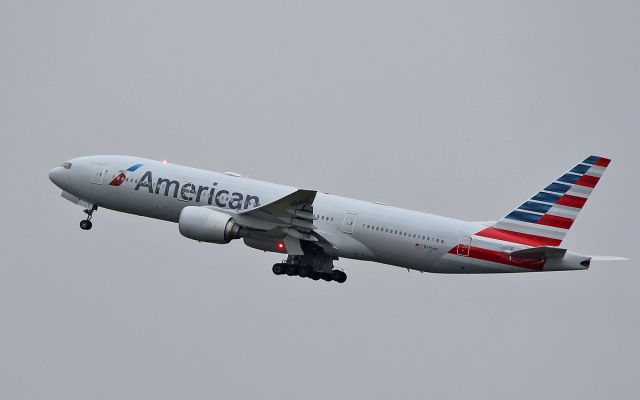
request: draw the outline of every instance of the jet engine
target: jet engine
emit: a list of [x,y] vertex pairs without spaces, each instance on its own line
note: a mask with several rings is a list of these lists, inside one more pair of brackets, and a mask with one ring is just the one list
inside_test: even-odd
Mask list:
[[240,238],[241,227],[227,214],[207,208],[195,206],[186,206],[181,212],[179,218],[179,230],[182,235],[188,238],[202,242],[206,242],[222,244],[229,243],[231,240]]

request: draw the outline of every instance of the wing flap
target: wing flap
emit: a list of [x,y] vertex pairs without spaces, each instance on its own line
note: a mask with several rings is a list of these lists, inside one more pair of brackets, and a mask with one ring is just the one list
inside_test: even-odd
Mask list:
[[312,190],[298,189],[298,190],[273,202],[248,210],[244,211],[238,214],[276,221],[283,219],[292,219],[296,217],[304,218],[313,215],[313,209],[312,205],[317,192]]
[[[287,232],[303,240],[317,241],[318,239],[311,233],[317,228],[314,224],[313,202],[317,192],[312,190],[299,189],[294,192],[270,203],[248,210],[241,212],[232,212],[229,210],[219,210],[233,216],[234,220],[243,226],[252,229],[263,231],[278,229],[283,232]],[[295,230],[298,234],[293,233]]]
[[[317,192],[312,190],[299,189],[294,192],[277,200],[255,208],[241,212],[233,212],[229,210],[217,209],[232,216],[236,222],[248,229],[262,232],[261,234],[273,235],[289,240],[294,239],[315,242],[324,247],[335,248],[333,244],[326,240],[313,223],[315,219],[313,204]],[[295,247],[291,242],[286,249],[293,251]]]

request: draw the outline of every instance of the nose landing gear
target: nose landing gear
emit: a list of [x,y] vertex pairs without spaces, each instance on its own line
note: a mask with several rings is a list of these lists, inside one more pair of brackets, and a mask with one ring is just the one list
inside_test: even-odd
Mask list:
[[83,212],[87,214],[87,218],[81,221],[80,224],[80,228],[83,230],[89,230],[92,228],[92,224],[91,220],[93,215],[93,212],[97,210],[99,208],[95,205],[94,205],[89,209],[85,209]]

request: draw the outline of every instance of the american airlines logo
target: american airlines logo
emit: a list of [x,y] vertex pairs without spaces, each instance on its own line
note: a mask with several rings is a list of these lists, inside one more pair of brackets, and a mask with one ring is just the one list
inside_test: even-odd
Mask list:
[[143,166],[144,165],[140,163],[131,166],[125,171],[120,171],[120,172],[109,184],[109,185],[114,186],[120,186],[120,185],[127,180],[126,172],[133,172]]
[[[197,203],[203,202],[209,205],[214,205],[218,207],[238,210],[252,208],[256,207],[260,205],[259,197],[254,195],[237,192],[231,192],[217,187],[217,181],[210,186],[197,186],[190,182],[181,182],[160,177],[154,183],[152,171],[146,171],[136,184],[135,190],[146,189],[151,194],[168,196],[184,201],[194,201]],[[124,176],[123,181],[127,178]],[[117,176],[114,181],[119,178]]]

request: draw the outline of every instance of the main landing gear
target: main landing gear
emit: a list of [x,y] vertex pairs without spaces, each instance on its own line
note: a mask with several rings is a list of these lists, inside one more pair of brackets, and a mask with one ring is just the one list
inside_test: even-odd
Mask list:
[[327,255],[319,245],[305,241],[300,242],[304,254],[300,255],[288,255],[287,259],[281,263],[278,263],[273,266],[272,270],[275,275],[279,275],[298,276],[315,280],[334,281],[340,283],[344,283],[348,276],[341,270],[334,268],[333,262],[338,257]]
[[83,230],[90,230],[92,227],[92,223],[91,221],[93,214],[98,208],[95,204],[89,209],[85,209],[83,212],[87,214],[87,218],[81,221],[80,224],[80,228]]
[[310,266],[287,263],[278,263],[273,265],[272,271],[276,275],[280,275],[297,276],[312,279],[316,281],[320,279],[328,282],[333,281],[340,283],[344,283],[346,281],[347,277],[346,273],[340,270],[336,269],[331,270],[331,272],[321,272],[313,270]]

